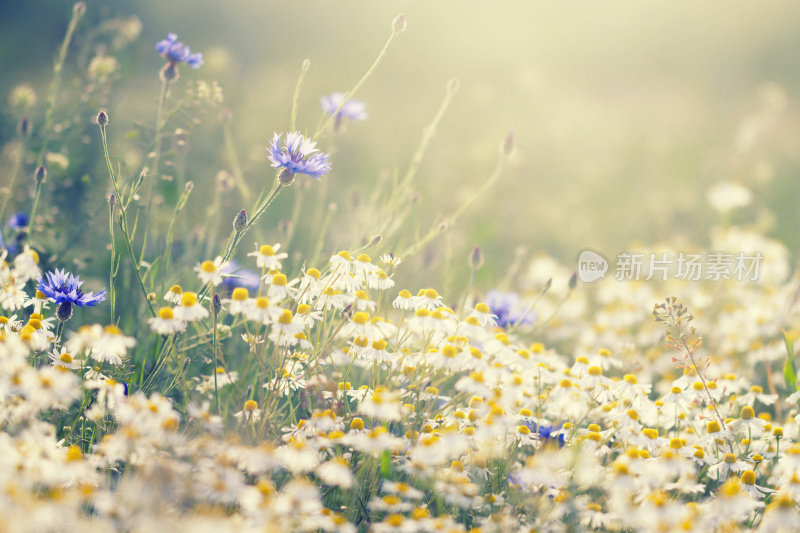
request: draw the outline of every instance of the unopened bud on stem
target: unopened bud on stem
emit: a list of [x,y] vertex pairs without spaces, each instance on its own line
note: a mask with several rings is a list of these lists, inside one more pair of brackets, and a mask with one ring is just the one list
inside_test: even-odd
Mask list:
[[212,309],[215,319],[215,321],[221,309],[221,300],[218,294],[215,293],[212,298]]
[[248,220],[247,213],[245,209],[238,212],[233,221],[233,228],[237,233],[241,232],[246,228]]
[[47,174],[46,168],[42,165],[36,169],[34,176],[34,182],[37,187],[46,180]]
[[502,152],[506,157],[510,156],[514,149],[515,145],[514,140],[514,136],[513,132],[509,132],[504,141],[502,145]]
[[104,111],[100,111],[97,116],[97,121],[98,125],[102,127],[108,124],[109,120],[109,118],[106,112]]
[[23,138],[27,138],[30,134],[32,129],[30,120],[26,116],[19,121],[18,127],[18,132]]
[[568,287],[570,291],[574,289],[577,285],[578,278],[577,273],[578,272],[573,272],[569,280]]
[[460,82],[458,78],[453,78],[448,81],[447,85],[447,89],[450,94],[454,94],[457,93],[460,87]]
[[405,14],[400,14],[393,20],[392,24],[392,28],[395,35],[402,33],[406,28],[406,19]]
[[468,263],[471,270],[476,271],[480,269],[484,262],[484,256],[479,246],[475,246],[470,254]]

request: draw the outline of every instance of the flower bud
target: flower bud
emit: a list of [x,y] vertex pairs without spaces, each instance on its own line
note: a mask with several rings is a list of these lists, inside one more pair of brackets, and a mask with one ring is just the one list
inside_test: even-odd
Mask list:
[[406,28],[406,19],[405,14],[400,14],[393,20],[392,25],[392,29],[395,35],[402,33]]
[[34,175],[34,182],[37,187],[46,180],[47,174],[46,168],[42,165],[37,168]]
[[75,3],[73,7],[73,13],[76,17],[80,17],[84,14],[86,9],[86,4],[82,1],[78,1],[80,2]]
[[283,168],[280,172],[278,176],[278,180],[281,185],[286,186],[291,185],[294,181],[296,175],[287,169],[289,168]]
[[458,78],[453,78],[448,81],[447,85],[447,89],[450,94],[454,94],[459,91],[460,86],[460,82]]
[[303,72],[307,72],[309,70],[310,66],[311,63],[309,58],[306,58],[302,63],[302,67],[301,67]]
[[58,305],[56,311],[56,315],[59,321],[64,322],[68,321],[72,317],[73,313],[72,304],[68,301],[64,301]]
[[570,291],[572,290],[576,287],[578,279],[577,276],[577,272],[573,272],[569,279],[568,286],[568,287]]
[[19,122],[18,127],[18,132],[21,137],[26,138],[30,135],[32,130],[30,121],[27,117],[23,117]]
[[484,262],[484,256],[479,246],[475,246],[470,254],[468,263],[471,270],[475,270],[476,271],[481,268]]
[[506,157],[510,156],[514,149],[515,145],[514,140],[514,136],[513,132],[509,132],[503,142],[502,147],[502,152]]
[[212,308],[214,316],[216,317],[219,313],[221,309],[221,300],[218,294],[215,293],[212,298]]
[[108,124],[109,120],[109,118],[106,112],[104,111],[100,111],[97,116],[97,121],[98,125],[102,127]]
[[234,231],[238,232],[242,232],[246,228],[248,220],[247,213],[245,209],[238,212],[233,221],[233,225]]
[[114,193],[110,193],[107,197],[107,201],[111,210],[113,210],[116,204],[116,197]]
[[382,240],[382,235],[378,234],[378,235],[373,236],[369,244],[370,247],[373,247],[379,244]]
[[159,72],[161,80],[167,82],[171,82],[177,80],[179,76],[178,66],[173,62],[167,62],[164,66]]

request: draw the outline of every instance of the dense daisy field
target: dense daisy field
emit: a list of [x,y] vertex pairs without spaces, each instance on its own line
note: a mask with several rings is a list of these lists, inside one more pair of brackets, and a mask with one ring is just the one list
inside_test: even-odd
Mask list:
[[[706,531],[800,531],[800,401],[795,343],[800,336],[800,276],[791,242],[763,203],[773,167],[748,151],[776,125],[798,134],[778,118],[791,106],[789,94],[776,82],[759,86],[757,108],[739,133],[741,171],[717,175],[700,199],[661,198],[697,231],[660,231],[616,254],[587,247],[566,259],[545,249],[498,253],[511,245],[485,240],[469,221],[494,204],[511,211],[516,199],[491,200],[520,162],[519,136],[507,130],[491,140],[491,153],[450,191],[451,208],[433,218],[420,193],[433,178],[429,152],[451,103],[464,89],[458,79],[442,79],[438,106],[403,160],[362,187],[349,187],[339,168],[353,172],[351,136],[381,112],[360,97],[415,23],[403,13],[385,21],[374,50],[362,51],[364,68],[344,87],[313,95],[307,84],[317,65],[302,59],[275,81],[283,115],[277,127],[264,124],[255,165],[237,144],[238,130],[221,83],[202,74],[218,57],[193,44],[191,32],[155,34],[136,15],[100,16],[80,1],[63,13],[52,63],[33,64],[29,80],[15,78],[4,98],[0,132],[0,531],[324,531],[329,532]],[[133,62],[155,66],[146,81],[125,82]],[[369,162],[384,156],[372,141],[360,157]],[[515,212],[522,235],[528,214]],[[572,238],[565,226],[549,238]],[[514,227],[503,229],[503,238],[514,243]],[[146,59],[132,50],[146,40]]]

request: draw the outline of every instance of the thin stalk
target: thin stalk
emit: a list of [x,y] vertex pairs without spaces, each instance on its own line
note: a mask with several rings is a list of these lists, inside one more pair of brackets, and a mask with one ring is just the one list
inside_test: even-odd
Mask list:
[[326,129],[339,113],[346,104],[357,92],[363,85],[371,75],[385,55],[390,45],[399,34],[393,28],[392,33],[382,49],[370,67],[362,77],[350,91],[345,94],[337,108],[318,129],[313,136],[311,140],[316,140]]
[[134,253],[128,226],[125,205],[120,194],[115,173],[112,166],[109,154],[105,125],[99,127],[100,128],[105,160],[114,192],[119,203],[121,214],[119,224],[122,230],[127,249],[133,264],[135,274],[138,282],[152,315],[156,317],[156,312],[151,301],[147,298],[148,292],[144,285],[139,266],[139,262]]
[[110,245],[110,258],[109,281],[109,295],[111,324],[115,324],[115,303],[116,299],[115,282],[116,274],[117,272],[115,254],[115,241],[114,218],[115,206],[113,203],[109,203],[109,223]]
[[397,255],[403,259],[415,255],[429,243],[452,226],[469,207],[479,199],[485,196],[489,189],[495,185],[505,167],[507,160],[506,156],[503,156],[496,166],[493,172],[480,188],[479,188],[448,217],[447,217],[440,223],[434,225],[424,236],[408,247],[401,253]]
[[301,71],[297,81],[293,95],[290,119],[290,126],[289,131],[295,131],[300,91],[306,74],[310,67],[310,59],[305,59],[302,64]]
[[11,172],[6,185],[6,194],[0,207],[0,221],[4,221],[7,204],[14,195],[14,186],[21,168],[24,157],[26,145],[25,141],[25,137],[21,135],[20,140],[20,144],[14,160]]
[[229,123],[226,121],[223,125],[223,131],[226,155],[232,171],[236,185],[243,199],[249,203],[252,199],[252,193],[245,180],[243,174],[239,161]]
[[[44,160],[49,139],[49,134],[53,127],[53,116],[56,104],[56,99],[59,91],[61,80],[63,67],[65,62],[67,52],[77,25],[85,10],[85,5],[81,3],[73,6],[73,13],[54,65],[54,76],[49,87],[47,96],[44,123],[42,130],[42,143],[37,160],[36,168],[38,168]],[[82,9],[77,6],[82,6]]]

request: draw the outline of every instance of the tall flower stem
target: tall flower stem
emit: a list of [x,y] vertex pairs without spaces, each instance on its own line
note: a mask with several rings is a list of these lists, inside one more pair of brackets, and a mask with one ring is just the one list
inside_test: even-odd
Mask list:
[[159,178],[159,172],[162,144],[162,136],[164,125],[164,114],[169,88],[169,80],[165,76],[162,80],[162,85],[159,97],[156,118],[155,137],[155,141],[153,163],[153,167],[149,172],[149,177],[147,187],[147,192],[145,202],[145,220],[149,220],[150,211],[153,203],[153,196],[155,188],[154,184]]
[[393,28],[390,36],[374,61],[366,72],[350,91],[345,94],[336,110],[332,113],[328,117],[317,130],[312,137],[312,141],[317,140],[335,118],[350,99],[354,97],[357,92],[372,74],[386,54],[390,46],[400,32]]
[[[73,6],[73,13],[68,26],[65,36],[54,64],[54,75],[48,90],[43,128],[42,129],[42,142],[37,161],[37,167],[43,163],[46,152],[49,139],[49,135],[53,127],[53,116],[56,105],[56,100],[60,87],[63,68],[68,50],[75,30],[80,19],[85,11],[85,3],[79,2]],[[33,224],[32,218],[30,223]]]
[[2,206],[0,206],[0,221],[5,221],[5,211],[10,200],[14,195],[14,187],[24,159],[26,144],[24,135],[20,135],[20,143],[16,153],[11,172],[9,175],[6,187],[6,193],[3,200]]
[[152,302],[148,298],[148,292],[144,284],[140,269],[139,261],[136,256],[133,250],[132,238],[130,234],[127,219],[125,204],[121,197],[115,173],[112,166],[109,154],[105,125],[101,125],[100,128],[104,155],[109,175],[120,209],[120,214],[119,223],[133,266],[137,281],[144,296],[151,314],[156,317],[156,312]]

